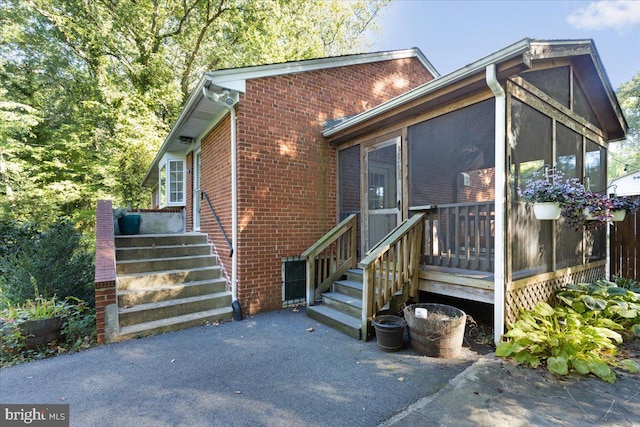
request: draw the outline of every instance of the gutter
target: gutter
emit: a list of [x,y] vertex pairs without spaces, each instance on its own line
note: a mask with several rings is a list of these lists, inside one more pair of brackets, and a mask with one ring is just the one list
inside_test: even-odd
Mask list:
[[506,98],[505,91],[497,80],[495,63],[486,66],[486,80],[487,84],[495,96],[495,184],[495,198],[495,212],[494,271],[494,341],[496,345],[501,341],[505,326],[504,319],[505,273],[505,253],[505,244],[506,180]]
[[[219,105],[223,106],[229,111],[231,126],[230,136],[231,142],[231,183],[232,205],[232,285],[232,298],[234,310],[234,317],[236,317],[236,312],[240,306],[237,299],[238,248],[238,216],[237,175],[237,134],[236,125],[237,117],[235,107],[239,97],[237,92],[232,92],[227,89],[221,89],[221,92],[212,92],[207,87],[203,85],[202,92],[204,96]],[[239,316],[242,317],[240,312]]]

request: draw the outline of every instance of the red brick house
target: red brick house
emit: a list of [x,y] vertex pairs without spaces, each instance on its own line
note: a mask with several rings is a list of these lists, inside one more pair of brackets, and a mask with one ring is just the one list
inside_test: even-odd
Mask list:
[[[153,189],[153,206],[160,210],[178,209],[183,213],[184,231],[205,233],[224,268],[229,290],[246,314],[275,309],[297,302],[307,302],[307,314],[359,339],[368,339],[374,315],[417,296],[419,291],[493,304],[496,340],[500,338],[506,322],[514,321],[518,310],[552,298],[554,291],[569,281],[588,281],[605,276],[606,230],[575,231],[562,221],[537,221],[530,207],[518,199],[517,187],[528,181],[533,171],[549,167],[590,183],[594,191],[606,191],[607,144],[626,137],[627,124],[592,40],[538,40],[524,39],[441,77],[417,49],[347,56],[217,71],[204,75],[197,85],[147,173],[144,185]],[[98,298],[97,305],[113,305],[115,289]],[[177,263],[177,258],[159,258],[157,263],[166,267]],[[112,276],[104,276],[105,287],[114,287]],[[117,297],[121,312],[129,309]],[[143,251],[155,252],[153,243]]]
[[[304,300],[304,292],[285,299],[283,287],[283,262],[299,255],[336,223],[336,151],[322,136],[323,124],[328,120],[360,113],[437,77],[438,73],[418,49],[335,57],[216,71],[203,75],[149,170],[143,185],[153,188],[153,206],[159,208],[184,208],[186,215],[186,232],[199,231],[207,234],[217,250],[230,282],[236,281],[237,287],[230,286],[246,314],[281,308],[287,300]],[[233,248],[233,256],[229,257],[230,247],[217,223],[204,195],[209,199]],[[236,146],[235,159],[232,155],[232,146]],[[159,176],[166,173],[166,183]],[[235,175],[231,166],[236,161]]]

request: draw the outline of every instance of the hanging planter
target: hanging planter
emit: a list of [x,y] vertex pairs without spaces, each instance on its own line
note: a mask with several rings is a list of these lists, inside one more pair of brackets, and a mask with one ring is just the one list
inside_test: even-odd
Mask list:
[[533,179],[529,180],[523,189],[518,188],[518,193],[522,201],[526,202],[533,205],[534,214],[538,220],[555,220],[560,217],[563,203],[575,192],[575,185],[578,184],[575,179],[564,181],[562,172],[547,168],[544,175],[541,178],[539,172],[533,173]]
[[627,212],[632,213],[636,212],[638,206],[634,199],[627,197],[613,196],[609,199],[611,200],[612,220],[616,222],[624,220]]
[[561,213],[561,207],[559,202],[537,202],[533,204],[534,214],[538,220],[555,220],[559,218]]
[[616,210],[612,211],[612,221],[617,222],[623,221],[625,219],[626,215],[626,210],[622,209],[618,209],[620,210]]
[[598,216],[592,212],[591,208],[585,208],[583,211],[585,219],[585,220],[589,221],[593,221],[598,220]]

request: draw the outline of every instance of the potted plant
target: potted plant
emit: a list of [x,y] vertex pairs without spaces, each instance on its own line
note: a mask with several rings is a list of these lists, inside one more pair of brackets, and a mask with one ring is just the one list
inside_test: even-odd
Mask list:
[[564,182],[562,173],[558,171],[551,178],[550,176],[540,177],[540,173],[534,173],[534,178],[523,188],[518,188],[518,194],[522,200],[533,205],[534,213],[539,220],[554,220],[560,218],[562,204],[570,197],[582,191],[582,186],[575,178]]
[[628,197],[618,196],[611,196],[610,199],[611,203],[611,207],[612,221],[623,221],[625,217],[627,212],[634,213],[638,209],[638,205],[635,201]]
[[592,229],[603,225],[610,221],[612,217],[611,210],[612,206],[612,202],[606,195],[584,190],[575,193],[573,197],[569,197],[563,202],[562,209],[562,215],[566,220],[568,224],[578,229]]
[[20,336],[24,338],[24,344],[27,349],[34,349],[58,340],[62,337],[61,330],[63,323],[63,318],[67,312],[67,304],[62,301],[58,301],[55,296],[49,299],[38,297],[23,304],[14,306],[9,303],[7,308],[0,313],[0,317],[4,325],[4,332],[7,333],[7,329],[16,329],[20,332]]
[[134,235],[139,233],[141,221],[141,215],[137,214],[132,214],[128,208],[118,208],[114,210],[114,217],[117,218],[118,224],[119,229],[121,234],[126,235]]

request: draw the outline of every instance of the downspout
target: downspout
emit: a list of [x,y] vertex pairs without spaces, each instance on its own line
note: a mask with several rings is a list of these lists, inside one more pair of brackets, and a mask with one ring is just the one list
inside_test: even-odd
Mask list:
[[486,80],[487,84],[495,96],[495,186],[495,220],[494,265],[494,341],[496,345],[501,341],[504,328],[505,270],[506,265],[505,252],[505,230],[506,172],[506,99],[505,92],[497,79],[495,63],[486,66]]
[[224,106],[229,112],[231,129],[230,133],[231,145],[231,184],[232,206],[232,272],[231,285],[234,317],[237,321],[242,319],[241,307],[237,299],[238,249],[238,216],[237,175],[237,134],[236,125],[237,117],[235,109],[235,101],[227,89],[221,93],[210,92],[206,87],[203,87],[203,93],[205,97],[220,105]]

